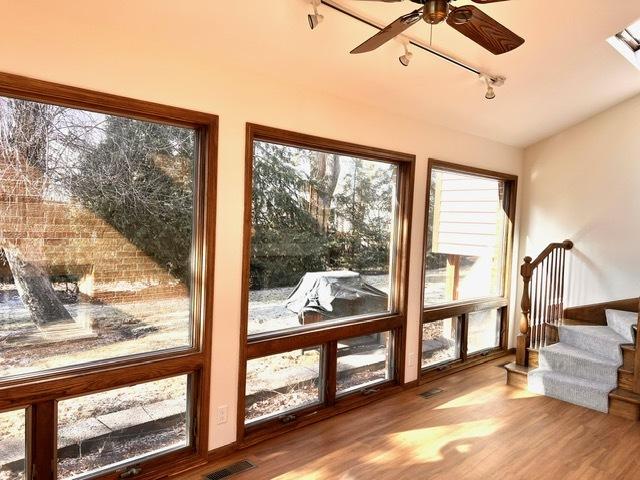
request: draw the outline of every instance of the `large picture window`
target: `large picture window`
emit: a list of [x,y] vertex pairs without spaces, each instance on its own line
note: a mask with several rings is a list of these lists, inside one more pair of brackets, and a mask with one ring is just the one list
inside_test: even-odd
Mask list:
[[169,459],[195,460],[206,453],[206,430],[201,413],[208,397],[209,341],[210,329],[205,321],[211,306],[203,278],[212,265],[204,261],[205,246],[212,244],[217,117],[13,76],[0,73],[0,391],[0,441],[12,447],[5,459],[0,453],[0,478],[20,478],[21,474],[41,480],[110,476],[117,470],[131,476],[157,468]]
[[393,285],[397,200],[398,168],[395,164],[262,141],[254,141],[253,160],[252,222],[248,334],[295,328],[364,315],[378,315],[393,310],[390,293]]
[[283,424],[300,421],[318,410],[330,411],[338,404],[353,402],[354,398],[370,396],[399,382],[398,366],[406,316],[406,289],[408,230],[414,160],[411,156],[253,125],[248,125],[245,245],[244,326],[246,330],[247,358],[242,360],[241,400],[246,408],[240,413],[239,428],[244,436],[276,422]]
[[512,245],[517,180],[514,176],[430,160],[427,196],[427,214],[425,234],[422,347],[421,368],[425,371],[442,370],[470,363],[468,359],[501,352],[506,345],[508,279]]
[[139,354],[192,347],[193,324],[190,310],[191,270],[194,205],[194,168],[197,157],[196,130],[26,100],[0,96],[0,335],[8,340],[0,343],[0,376],[9,377]]

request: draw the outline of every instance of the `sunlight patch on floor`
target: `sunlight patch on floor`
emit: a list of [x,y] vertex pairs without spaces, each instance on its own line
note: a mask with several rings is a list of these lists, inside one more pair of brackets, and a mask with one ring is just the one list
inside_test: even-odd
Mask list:
[[423,428],[392,434],[392,441],[399,447],[409,451],[410,456],[414,461],[435,462],[444,459],[442,450],[452,445],[459,453],[466,453],[470,451],[475,440],[480,438],[487,437],[497,432],[501,426],[501,422],[494,418],[436,427]]
[[496,386],[488,386],[455,398],[434,408],[434,410],[441,410],[445,409],[466,407],[482,405],[493,402],[502,402],[506,399],[509,400],[514,399],[531,398],[537,395],[528,391],[510,387],[505,391],[496,396]]
[[532,398],[541,396],[537,394],[529,391],[517,388],[513,388],[512,391],[509,392],[507,396],[508,399],[515,399]]
[[[280,480],[305,480],[328,479],[351,480],[367,478],[363,475],[388,470],[400,466],[435,463],[453,455],[467,455],[479,446],[481,439],[494,434],[501,428],[502,422],[494,418],[456,424],[414,429],[386,435],[383,443],[372,450],[368,443],[360,441],[334,451],[316,459],[302,468],[284,473],[276,478]],[[353,459],[353,466],[346,471],[338,472],[334,470],[334,464],[344,464],[348,458]]]

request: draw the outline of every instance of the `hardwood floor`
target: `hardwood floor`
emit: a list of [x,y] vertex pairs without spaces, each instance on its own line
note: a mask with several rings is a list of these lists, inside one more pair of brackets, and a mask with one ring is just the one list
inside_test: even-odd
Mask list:
[[[504,369],[496,367],[509,358],[503,358],[404,392],[374,404],[298,430],[239,452],[183,477],[194,480],[224,465],[245,458],[255,463],[259,468],[231,477],[235,480],[279,479],[284,480],[338,480],[511,479],[640,479],[640,457],[636,451],[640,442],[640,424],[596,412],[506,386]],[[420,398],[418,394],[436,387],[445,391],[428,399]]]

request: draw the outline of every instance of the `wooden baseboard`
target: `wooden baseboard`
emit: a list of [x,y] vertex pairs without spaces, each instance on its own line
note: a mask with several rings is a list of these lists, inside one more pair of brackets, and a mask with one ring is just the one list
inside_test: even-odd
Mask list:
[[207,457],[208,462],[214,461],[226,456],[230,455],[239,449],[236,442],[232,442],[231,444],[225,445],[209,451]]
[[505,350],[497,350],[486,355],[477,356],[465,362],[459,360],[443,366],[422,372],[419,383],[421,385],[461,371],[476,366],[507,356],[511,354],[511,350],[503,349]]
[[616,399],[610,399],[609,404],[609,414],[632,421],[636,421],[640,420],[640,409],[638,405],[632,404]]
[[417,387],[421,384],[420,383],[419,379],[417,379],[406,383],[402,385],[403,388],[407,390],[410,389]]
[[623,345],[622,347],[623,359],[623,363],[622,368],[626,370],[633,371],[635,366],[635,356],[636,350],[634,345]]
[[353,395],[342,399],[333,406],[323,408],[310,415],[307,415],[299,420],[288,424],[277,424],[273,423],[258,427],[252,431],[241,433],[236,444],[237,449],[242,449],[286,433],[327,419],[365,406],[401,392],[404,390],[404,385],[390,385],[376,393],[366,396]]

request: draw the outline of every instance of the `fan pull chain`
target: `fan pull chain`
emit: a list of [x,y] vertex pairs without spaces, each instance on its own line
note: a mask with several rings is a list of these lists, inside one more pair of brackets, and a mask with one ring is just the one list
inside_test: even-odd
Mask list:
[[433,32],[433,24],[430,24],[430,37],[429,44],[430,48],[432,46]]

